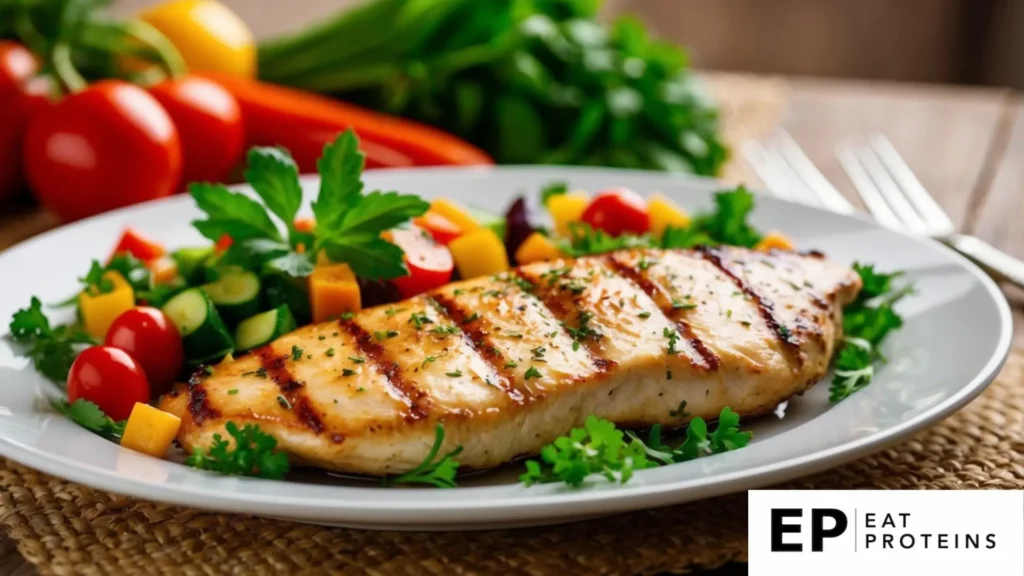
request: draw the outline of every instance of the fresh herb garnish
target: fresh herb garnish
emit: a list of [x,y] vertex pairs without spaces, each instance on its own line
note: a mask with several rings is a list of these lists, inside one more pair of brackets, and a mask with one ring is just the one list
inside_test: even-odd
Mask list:
[[668,339],[668,343],[667,352],[669,355],[673,355],[677,354],[676,345],[679,341],[680,337],[677,331],[666,326],[663,330],[663,336]]
[[459,328],[454,325],[440,325],[430,330],[430,332],[441,335],[450,335],[455,334],[459,332]]
[[541,189],[540,194],[541,205],[546,206],[548,202],[552,197],[562,195],[568,193],[568,184],[563,181],[554,181],[547,184]]
[[374,336],[377,340],[381,341],[395,337],[399,335],[398,331],[391,330],[381,332],[383,331],[374,331]]
[[94,403],[79,398],[73,404],[64,399],[51,403],[55,410],[81,426],[109,440],[118,441],[123,435],[127,421],[115,421],[108,416]]
[[460,370],[456,369],[456,370],[449,372],[446,373],[446,377],[447,376],[455,378],[460,377],[464,374]]
[[48,319],[42,310],[42,304],[38,298],[33,297],[30,306],[15,313],[9,326],[10,332],[14,341],[28,348],[28,357],[32,359],[35,369],[52,381],[62,385],[66,382],[71,366],[77,354],[76,346],[96,343],[92,337],[79,329],[69,326],[60,326],[52,327]]
[[79,278],[79,282],[84,286],[83,290],[91,294],[102,294],[114,291],[114,284],[109,278],[105,277],[106,269],[96,260],[92,260],[88,273],[83,277]]
[[347,368],[343,368],[342,372],[342,376],[347,377],[357,374],[357,371]]
[[410,317],[408,323],[413,323],[415,330],[421,330],[424,325],[433,323],[433,320],[428,317],[425,313],[412,313]]
[[830,388],[830,402],[837,403],[869,385],[875,373],[875,363],[884,360],[879,350],[879,346],[889,333],[901,327],[904,321],[894,310],[895,304],[913,291],[911,286],[897,288],[893,282],[903,273],[897,272],[886,274],[876,272],[873,265],[854,263],[853,268],[861,278],[863,286],[858,298],[844,309],[844,339],[836,359],[832,384]]
[[538,379],[542,377],[542,375],[534,366],[530,366],[524,374],[524,379],[528,380],[536,378]]
[[361,357],[349,356],[348,359],[354,363],[357,364],[361,364],[365,362],[365,358]]
[[335,356],[336,352],[334,348],[328,348],[325,352],[326,357],[331,357]]
[[[195,183],[188,189],[207,219],[194,221],[193,226],[206,237],[216,241],[225,234],[235,241],[224,257],[227,261],[255,269],[298,277],[307,276],[312,273],[315,255],[324,250],[332,261],[347,263],[357,275],[373,280],[386,279],[407,275],[402,249],[381,237],[381,233],[424,213],[430,205],[418,196],[376,191],[364,194],[361,178],[365,157],[358,149],[358,141],[353,131],[348,130],[327,145],[317,164],[321,179],[319,195],[313,205],[317,226],[314,232],[299,232],[293,224],[303,197],[297,167],[289,153],[279,148],[258,147],[248,151],[246,177],[262,203],[220,185]],[[281,235],[271,213],[288,229],[287,238]]]
[[676,409],[669,412],[669,416],[676,418],[681,418],[685,417],[689,415],[685,410],[688,403],[684,400],[680,402],[680,403]]
[[291,349],[291,356],[293,361],[297,361],[301,359],[304,352],[303,349],[295,345],[293,345]]
[[398,476],[383,479],[386,485],[407,484],[427,484],[442,488],[451,488],[456,486],[455,478],[459,464],[454,458],[462,451],[463,447],[459,445],[439,459],[436,459],[445,438],[445,432],[443,426],[438,424],[435,429],[435,438],[430,450],[422,462],[414,469]]
[[225,426],[227,433],[235,442],[226,441],[219,433],[214,434],[212,444],[207,452],[198,447],[186,460],[186,464],[195,468],[209,470],[223,474],[253,476],[271,479],[281,479],[289,470],[289,462],[286,454],[276,451],[277,441],[273,436],[262,432],[257,425],[248,424],[239,429],[234,422],[228,421]]

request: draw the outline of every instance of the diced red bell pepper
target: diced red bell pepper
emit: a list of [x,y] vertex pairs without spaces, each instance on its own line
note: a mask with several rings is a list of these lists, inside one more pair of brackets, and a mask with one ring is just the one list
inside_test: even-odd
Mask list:
[[165,255],[166,251],[162,245],[146,237],[129,227],[125,229],[109,260],[113,259],[117,254],[128,253],[145,263]]
[[223,234],[220,238],[215,244],[215,251],[220,252],[226,251],[233,243],[233,238],[226,234]]

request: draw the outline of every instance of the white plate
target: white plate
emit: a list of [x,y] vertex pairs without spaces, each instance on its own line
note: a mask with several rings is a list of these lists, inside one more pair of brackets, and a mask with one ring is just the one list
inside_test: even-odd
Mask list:
[[[825,469],[884,447],[953,413],[981,392],[1002,367],[1012,339],[1009,307],[994,283],[970,263],[936,243],[897,234],[866,220],[842,216],[761,196],[752,222],[762,229],[780,229],[793,236],[801,247],[820,249],[837,260],[875,262],[882,270],[905,269],[919,292],[900,305],[907,324],[887,341],[886,352],[890,359],[869,387],[836,406],[829,405],[827,381],[789,403],[784,419],[771,416],[747,423],[755,434],[753,443],[741,450],[681,464],[641,471],[624,487],[597,481],[578,491],[554,484],[527,488],[515,482],[518,464],[505,471],[466,479],[459,489],[384,488],[372,483],[338,479],[319,473],[298,474],[287,481],[221,477],[125,450],[90,433],[49,410],[44,397],[57,389],[36,374],[4,338],[0,343],[0,455],[60,477],[116,493],[187,506],[358,527],[400,529],[468,529],[563,522],[593,516],[666,505],[762,486]],[[124,226],[129,224],[174,247],[202,241],[188,223],[200,214],[189,197],[176,197],[104,215],[44,234],[0,254],[0,325],[6,326],[12,313],[36,294],[45,302],[57,302],[73,291],[90,258],[104,258]],[[395,189],[431,197],[442,194],[495,212],[507,206],[518,192],[535,196],[542,185],[556,178],[590,191],[621,184],[645,194],[661,190],[693,210],[708,209],[715,181],[653,173],[615,170],[516,167],[492,169],[446,169],[379,171],[366,174],[368,188]],[[305,181],[307,193],[315,192],[315,180]]]

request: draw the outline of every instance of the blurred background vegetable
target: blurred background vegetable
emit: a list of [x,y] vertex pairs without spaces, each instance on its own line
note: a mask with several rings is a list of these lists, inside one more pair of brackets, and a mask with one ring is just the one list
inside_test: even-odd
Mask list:
[[652,40],[639,20],[620,19],[608,28],[596,22],[599,0],[370,0],[297,34],[267,41],[259,45],[259,74],[266,81],[324,93],[379,110],[426,122],[463,137],[488,151],[498,162],[601,165],[716,174],[727,156],[717,133],[717,111],[704,99],[689,68],[686,54],[677,46]]
[[221,3],[211,0],[173,0],[158,5],[141,13],[139,18],[163,34],[178,48],[188,69],[194,72],[218,72],[247,77],[254,77],[256,68],[256,51],[254,39],[246,24],[232,11]]

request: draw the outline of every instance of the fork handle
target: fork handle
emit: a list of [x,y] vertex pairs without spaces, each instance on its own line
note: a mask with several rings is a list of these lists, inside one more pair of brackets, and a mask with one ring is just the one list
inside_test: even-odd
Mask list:
[[1017,259],[974,236],[955,234],[947,239],[947,243],[954,249],[981,267],[996,280],[1012,284],[1019,288],[1024,288],[1024,261]]

